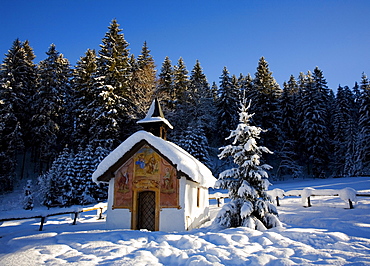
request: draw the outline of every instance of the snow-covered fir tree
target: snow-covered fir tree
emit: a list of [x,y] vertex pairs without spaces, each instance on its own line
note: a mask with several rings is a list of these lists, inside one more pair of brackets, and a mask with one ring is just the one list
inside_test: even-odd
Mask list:
[[17,162],[16,159],[16,155],[18,150],[23,147],[22,135],[21,130],[21,125],[18,119],[15,114],[11,99],[13,96],[13,91],[10,86],[10,82],[6,82],[5,84],[0,83],[0,192],[11,191],[13,187],[15,176],[15,171]]
[[27,182],[23,190],[24,195],[23,202],[23,209],[28,210],[32,210],[34,206],[33,199],[33,193],[32,180],[27,180]]
[[[149,107],[152,100],[156,85],[156,72],[154,60],[151,54],[146,42],[144,42],[141,53],[138,57],[137,62],[130,63],[132,70],[132,77],[130,81],[130,90],[132,93],[130,98],[133,103],[135,107],[135,112],[136,116],[140,117],[144,116],[148,105]],[[133,67],[136,65],[138,67]]]
[[294,177],[299,177],[302,173],[302,169],[298,162],[299,157],[298,154],[298,138],[297,133],[298,129],[297,116],[297,102],[298,86],[295,79],[293,75],[292,75],[287,83],[284,82],[284,87],[282,95],[280,99],[280,112],[281,114],[280,127],[282,134],[282,144],[278,151],[276,152],[278,156],[280,161],[279,166],[277,170],[277,177],[282,178],[285,174],[290,175]]
[[273,77],[268,64],[268,63],[263,56],[259,60],[255,77],[253,80],[252,93],[253,98],[250,98],[254,104],[251,108],[251,111],[260,115],[257,117],[253,117],[253,123],[267,130],[266,132],[261,135],[260,141],[264,146],[267,141],[269,144],[271,149],[274,151],[278,150],[281,143],[281,132],[279,127],[280,123],[279,100],[281,96],[282,92],[281,88]]
[[110,24],[100,46],[101,48],[98,52],[98,58],[97,63],[98,71],[98,78],[100,85],[106,88],[111,88],[114,90],[109,94],[113,94],[116,102],[115,108],[117,124],[119,128],[119,137],[117,141],[123,140],[124,138],[133,133],[131,129],[132,119],[135,115],[135,107],[131,99],[134,92],[130,91],[130,85],[129,83],[132,76],[132,70],[130,64],[129,44],[125,39],[119,24],[115,18]]
[[298,124],[300,125],[299,132],[301,148],[303,156],[303,160],[307,162],[307,173],[315,177],[325,177],[326,172],[329,159],[328,155],[330,150],[329,117],[328,107],[331,105],[329,93],[325,80],[320,69],[315,68],[314,73],[308,71],[307,75],[303,77],[303,82],[301,79],[298,83],[300,87],[299,100],[299,111]]
[[333,144],[334,147],[332,168],[333,176],[340,177],[345,176],[349,176],[353,171],[355,156],[355,143],[358,133],[355,126],[357,114],[355,113],[354,102],[354,96],[348,86],[343,87],[339,86],[337,90],[333,115],[333,127],[334,131]]
[[237,124],[238,102],[238,96],[239,98],[238,90],[233,85],[230,77],[229,72],[225,66],[222,73],[220,80],[220,84],[218,92],[218,97],[216,102],[217,112],[217,127],[219,131],[218,135],[222,143],[229,133]]
[[230,136],[226,139],[233,139],[233,143],[222,148],[218,158],[232,157],[236,167],[226,170],[220,174],[216,186],[224,189],[228,189],[231,201],[223,206],[223,207],[217,215],[214,222],[223,227],[230,227],[245,226],[254,229],[262,230],[268,228],[279,226],[280,222],[277,217],[277,211],[274,205],[270,201],[269,197],[266,192],[270,184],[267,171],[272,167],[266,164],[261,164],[261,157],[263,153],[272,153],[269,149],[265,147],[256,145],[262,130],[260,127],[250,126],[250,120],[253,115],[248,113],[250,105],[246,106],[246,99],[241,104],[239,115],[239,123],[235,130],[231,131]]
[[158,77],[157,87],[155,95],[161,102],[164,111],[166,112],[170,111],[174,111],[175,92],[174,85],[174,71],[171,60],[170,60],[168,56],[167,55],[163,63],[159,74]]
[[72,109],[74,120],[75,128],[73,134],[73,139],[75,147],[82,146],[86,146],[91,138],[91,132],[90,128],[92,124],[92,119],[90,109],[90,105],[94,100],[96,98],[95,91],[93,90],[97,73],[97,59],[96,55],[95,50],[88,49],[84,56],[80,58],[76,65],[74,69],[73,75],[72,84],[74,95],[74,102],[73,100],[74,108]]
[[70,137],[65,134],[65,129],[66,123],[65,119],[66,107],[66,97],[70,92],[70,70],[69,61],[60,53],[56,50],[55,44],[52,44],[47,53],[48,57],[39,63],[39,89],[35,97],[34,102],[35,110],[32,119],[34,142],[37,146],[37,155],[41,163],[40,172],[42,172],[49,167],[58,152],[58,146],[62,145],[63,141]]
[[362,80],[360,86],[361,90],[359,114],[359,132],[357,144],[357,148],[355,173],[358,175],[366,175],[370,174],[370,82],[368,78],[364,72],[362,75]]
[[70,167],[73,161],[73,155],[68,148],[65,148],[57,158],[55,159],[50,168],[45,174],[39,176],[38,181],[41,204],[47,207],[65,206],[69,203],[66,200],[66,196],[69,197],[68,192],[72,186],[72,179],[70,178],[67,180],[65,179],[71,168]]
[[208,151],[209,147],[207,139],[201,125],[197,124],[198,125],[188,127],[183,133],[180,138],[177,142],[178,145],[188,152],[197,159],[208,167],[211,168],[210,156]]

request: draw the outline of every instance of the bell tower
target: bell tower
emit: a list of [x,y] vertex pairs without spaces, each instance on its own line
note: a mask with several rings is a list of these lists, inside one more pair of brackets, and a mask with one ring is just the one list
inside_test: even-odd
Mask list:
[[143,127],[145,131],[147,131],[153,134],[154,135],[166,140],[167,132],[168,129],[173,129],[173,127],[167,119],[165,118],[162,110],[158,100],[154,99],[151,105],[145,118],[141,120],[140,119],[137,123]]

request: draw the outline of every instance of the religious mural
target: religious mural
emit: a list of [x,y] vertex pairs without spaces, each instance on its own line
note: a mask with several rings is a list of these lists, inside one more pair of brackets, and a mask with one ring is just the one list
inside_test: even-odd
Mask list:
[[168,208],[171,207],[179,207],[178,184],[177,173],[176,169],[149,146],[145,145],[135,153],[115,174],[115,182],[114,201],[113,208],[132,208],[133,189],[141,190],[144,189],[159,191],[160,193],[160,207]]
[[115,176],[114,195],[114,200],[113,207],[116,208],[130,208],[132,205],[132,191],[133,169],[133,161],[134,160],[130,159],[116,172]]

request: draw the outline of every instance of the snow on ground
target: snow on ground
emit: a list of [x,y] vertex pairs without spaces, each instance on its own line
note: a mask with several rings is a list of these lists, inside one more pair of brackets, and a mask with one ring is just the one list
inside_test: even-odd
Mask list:
[[[261,232],[242,227],[222,230],[211,226],[209,222],[199,229],[186,232],[157,232],[122,230],[104,230],[104,220],[97,220],[94,212],[83,213],[77,225],[71,225],[72,221],[69,216],[60,216],[50,217],[42,232],[38,232],[39,222],[34,220],[25,220],[6,222],[0,227],[0,265],[70,265],[370,265],[370,198],[359,197],[354,209],[345,209],[345,202],[338,197],[320,197],[311,198],[312,208],[304,208],[299,197],[286,197],[280,201],[281,205],[278,209],[284,228],[275,228]],[[286,191],[311,187],[317,189],[340,189],[351,186],[358,191],[370,192],[370,178],[353,178],[347,179],[306,180],[299,182],[277,182],[272,188],[280,188]],[[212,217],[216,215],[218,208],[213,204],[211,209]]]

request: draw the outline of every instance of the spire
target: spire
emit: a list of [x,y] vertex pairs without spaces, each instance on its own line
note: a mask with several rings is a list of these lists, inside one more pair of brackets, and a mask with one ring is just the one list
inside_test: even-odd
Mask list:
[[155,135],[164,139],[166,139],[166,135],[168,128],[173,129],[173,127],[167,119],[165,118],[159,102],[157,99],[154,99],[151,105],[145,118],[141,120],[140,119],[137,123],[144,127],[144,130],[150,132]]

